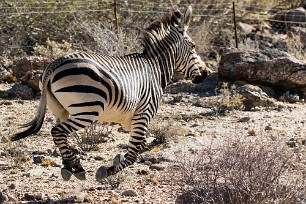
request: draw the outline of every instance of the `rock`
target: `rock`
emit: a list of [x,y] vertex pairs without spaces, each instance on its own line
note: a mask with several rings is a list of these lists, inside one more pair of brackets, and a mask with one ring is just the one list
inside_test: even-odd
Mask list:
[[250,117],[246,116],[247,117],[243,117],[239,119],[239,122],[249,122],[250,121]]
[[248,34],[252,32],[252,31],[256,30],[255,27],[255,26],[245,23],[239,22],[237,24],[237,28],[241,31],[243,32],[241,33]]
[[7,156],[6,152],[1,150],[0,151],[0,156],[5,156],[3,157]]
[[80,203],[81,203],[85,202],[87,195],[85,192],[78,192],[75,196],[75,202]]
[[41,164],[42,162],[45,158],[43,155],[37,155],[39,156],[34,156],[33,159],[34,164]]
[[242,51],[235,49],[230,49],[221,57],[219,69],[219,73],[220,77],[227,79],[231,81],[242,80],[247,82],[253,84],[271,87],[275,90],[279,90],[284,91],[295,89],[301,89],[306,88],[306,64],[300,61],[299,61],[285,53],[278,51],[270,49],[266,49],[259,52],[248,50]]
[[23,84],[26,85],[34,90],[35,94],[36,93],[40,92],[39,83],[39,82],[41,75],[44,72],[41,70],[35,70],[31,71],[26,72],[26,74],[20,79]]
[[0,66],[0,83],[6,82],[11,83],[16,81],[16,77],[14,76],[13,75],[11,71],[4,68]]
[[150,167],[151,170],[163,171],[165,168],[165,166],[158,164],[152,164]]
[[213,94],[215,89],[218,85],[219,81],[218,74],[216,73],[212,73],[212,71],[209,71],[210,73],[207,78],[203,83],[198,84],[194,84],[190,81],[185,80],[181,80],[166,87],[165,92],[166,93],[170,94],[187,93],[195,93],[193,92],[202,93],[207,93],[207,95],[209,95]]
[[[306,22],[306,12],[304,8],[303,7],[299,7],[288,11],[285,16],[285,21],[290,22],[302,22],[300,23]],[[293,25],[289,23],[289,25],[288,23],[289,28]]]
[[[141,161],[147,165],[151,165],[152,164],[158,163],[161,156],[160,154],[153,152],[145,152],[143,156],[142,157]],[[145,163],[146,162],[148,163]],[[150,161],[150,164],[149,163]]]
[[41,193],[34,194],[30,193],[25,193],[23,199],[23,200],[30,201],[35,201],[42,200],[43,198],[43,194]]
[[150,171],[149,173],[149,170],[143,169],[140,170],[139,171],[138,169],[137,174],[144,175],[149,175]]
[[299,95],[295,94],[292,94],[288,91],[283,94],[284,100],[289,102],[290,103],[295,103],[300,101],[300,99]]
[[273,130],[273,129],[270,124],[266,126],[265,129],[266,130]]
[[301,7],[300,7],[287,11],[281,11],[275,14],[272,19],[276,20],[276,22],[272,21],[272,26],[276,29],[282,29],[280,30],[290,29],[294,26],[299,26],[303,27],[305,22],[306,22],[306,12],[304,8],[303,9],[304,5],[302,2]]
[[126,190],[121,193],[122,196],[129,196],[134,197],[138,195],[136,191],[132,189],[128,190]]
[[48,152],[43,150],[42,151],[40,150],[36,150],[31,153],[34,155],[48,155]]
[[290,148],[294,148],[298,146],[297,141],[293,138],[291,138],[287,143],[287,144]]
[[279,136],[274,134],[272,135],[271,136],[271,140],[273,141],[277,141],[279,138]]
[[0,67],[9,68],[11,65],[12,67],[13,62],[8,59],[4,57],[0,56]]
[[12,189],[16,189],[16,185],[14,183],[10,183],[12,184],[8,185],[8,188]]
[[144,161],[144,164],[148,166],[152,165],[152,162],[147,160],[148,161]]
[[30,88],[28,86],[17,83],[12,87],[12,88],[6,91],[5,90],[6,94],[3,95],[1,92],[1,96],[4,98],[9,97],[17,97],[23,100],[29,100],[33,98],[34,97],[33,90]]
[[17,80],[19,80],[26,75],[27,72],[35,70],[43,70],[49,65],[51,61],[49,58],[38,56],[26,56],[28,57],[21,58],[14,61],[13,64],[12,69],[13,73],[17,78]]
[[94,157],[95,160],[100,161],[104,160],[102,156],[97,155],[97,156]]
[[244,99],[243,102],[245,109],[246,110],[251,110],[252,108],[260,106],[265,107],[277,107],[277,104],[275,100],[271,98],[269,98],[267,94],[261,90],[258,86],[254,86],[249,84],[238,87],[237,88],[237,93],[238,93],[243,96]]
[[25,177],[30,177],[31,175],[31,173],[29,172],[25,173],[23,173],[22,176]]

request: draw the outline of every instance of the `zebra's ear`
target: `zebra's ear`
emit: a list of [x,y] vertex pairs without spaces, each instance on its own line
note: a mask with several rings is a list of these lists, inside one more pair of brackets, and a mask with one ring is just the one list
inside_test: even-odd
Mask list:
[[186,32],[188,28],[192,18],[192,7],[190,6],[189,5],[185,12],[184,17],[182,28],[183,28],[184,32]]
[[178,8],[175,6],[173,6],[172,11],[173,13],[173,17],[175,24],[180,25],[181,23],[181,17],[182,17],[180,12]]

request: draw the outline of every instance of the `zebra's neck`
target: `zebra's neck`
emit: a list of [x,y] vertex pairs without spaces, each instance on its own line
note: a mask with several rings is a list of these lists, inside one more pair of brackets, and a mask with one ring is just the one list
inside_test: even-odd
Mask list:
[[164,50],[164,52],[156,54],[155,56],[146,54],[147,57],[146,57],[149,62],[153,72],[157,79],[157,81],[160,81],[160,84],[163,90],[168,84],[169,84],[173,76],[175,64],[175,60],[174,57],[170,57],[171,55],[171,53],[165,52]]
[[153,71],[157,74],[154,74],[158,77],[158,81],[160,81],[162,89],[164,89],[170,82],[172,78],[174,73],[176,60],[175,61],[176,51],[176,47],[177,45],[170,39],[165,38],[156,43],[155,41],[154,45],[148,46],[148,44],[144,47],[144,51],[143,53],[154,68],[153,67]]

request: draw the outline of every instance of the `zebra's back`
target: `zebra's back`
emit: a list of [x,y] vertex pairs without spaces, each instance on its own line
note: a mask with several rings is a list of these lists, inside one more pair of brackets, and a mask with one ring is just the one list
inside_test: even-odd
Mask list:
[[81,53],[75,53],[66,55],[59,59],[60,62],[54,67],[50,67],[52,74],[50,78],[50,90],[55,97],[70,114],[89,112],[96,112],[98,120],[109,122],[116,122],[121,123],[125,126],[128,126],[135,112],[140,105],[144,97],[148,98],[152,90],[151,83],[152,77],[149,65],[141,55],[137,54],[120,57],[116,57]]

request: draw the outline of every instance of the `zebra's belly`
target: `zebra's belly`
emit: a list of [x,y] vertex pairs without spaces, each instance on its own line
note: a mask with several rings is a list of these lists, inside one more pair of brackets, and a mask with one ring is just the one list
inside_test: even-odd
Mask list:
[[97,119],[97,120],[107,122],[115,122],[120,124],[128,131],[130,131],[131,126],[131,122],[134,115],[134,111],[124,112],[121,110],[113,108],[109,109],[106,108],[103,112]]

